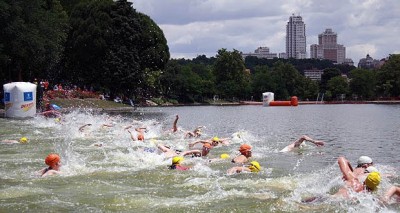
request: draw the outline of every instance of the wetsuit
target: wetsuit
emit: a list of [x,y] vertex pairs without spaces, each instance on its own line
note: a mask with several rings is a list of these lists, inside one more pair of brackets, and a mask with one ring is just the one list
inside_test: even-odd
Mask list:
[[182,171],[187,170],[189,170],[189,168],[184,166],[178,165],[173,165],[169,166],[169,169],[175,170],[174,169]]
[[50,167],[47,168],[43,171],[42,176],[46,173],[51,170],[54,170]]

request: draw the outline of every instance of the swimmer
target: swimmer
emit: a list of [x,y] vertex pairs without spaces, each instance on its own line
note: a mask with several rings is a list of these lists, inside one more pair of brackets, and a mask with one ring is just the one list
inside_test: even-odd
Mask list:
[[303,135],[297,140],[280,151],[281,152],[288,152],[292,151],[297,148],[298,148],[302,145],[304,141],[306,141],[310,142],[319,147],[324,145],[324,142],[322,141],[318,141],[313,139],[306,135]]
[[53,154],[49,154],[45,159],[45,162],[48,167],[41,170],[39,172],[42,178],[43,177],[62,173],[59,170],[61,166],[60,158],[61,157],[57,154],[51,153]]
[[387,203],[389,202],[391,198],[396,197],[396,202],[400,202],[400,187],[398,186],[393,186],[389,188],[386,192],[383,199],[384,202]]
[[45,105],[45,110],[41,113],[38,114],[41,115],[42,115],[48,118],[50,117],[51,118],[61,118],[61,113],[54,109],[50,104],[50,103],[47,102]]
[[239,149],[239,152],[242,154],[232,159],[233,164],[234,163],[244,163],[248,162],[249,158],[251,158],[252,154],[252,147],[250,145],[246,144],[242,144]]
[[[365,174],[372,172],[372,170],[376,170],[377,171],[375,167],[373,167],[373,162],[371,158],[367,156],[360,156],[358,160],[357,161],[357,166],[354,170],[349,163],[349,165],[348,165],[350,169],[359,180],[361,182],[363,182],[365,179],[367,175]],[[369,169],[369,171],[366,170]]]
[[22,137],[18,140],[12,140],[6,139],[1,141],[1,143],[15,144],[18,143],[25,144],[29,142],[27,138],[26,137]]
[[260,165],[257,161],[253,161],[246,165],[247,166],[234,167],[230,168],[227,172],[228,175],[231,175],[236,173],[247,172],[253,172],[257,173],[258,172],[262,169]]
[[221,143],[221,144],[228,145],[229,143],[230,142],[226,141],[230,139],[226,138],[221,139],[217,137],[213,137],[213,138],[206,140],[201,140],[190,143],[189,144],[189,148],[191,148],[195,145],[199,143],[205,144],[206,143],[210,144],[213,148],[214,147]]
[[194,157],[200,157],[202,156],[202,152],[204,149],[202,151],[198,150],[191,150],[185,151],[177,149],[173,149],[167,146],[160,144],[157,145],[157,146],[159,150],[161,150],[166,158],[178,156],[186,156],[191,155]]
[[181,156],[176,156],[172,158],[172,162],[171,166],[168,167],[169,169],[174,170],[179,170],[181,171],[188,170],[191,168],[189,167],[183,166],[182,167],[181,162],[183,162],[184,158]]
[[135,141],[144,141],[144,132],[148,129],[145,127],[141,127],[139,128],[135,128],[136,133],[136,137],[129,129],[127,131],[129,132],[132,140]]
[[191,155],[192,154],[193,157],[203,157],[207,156],[212,148],[212,146],[208,143],[204,143],[202,147],[202,150],[192,150],[185,152],[186,154],[184,155],[189,155],[189,151]]
[[364,182],[360,182],[356,175],[351,169],[349,161],[345,158],[343,157],[339,157],[338,160],[339,167],[343,175],[344,183],[345,181],[345,186],[339,189],[339,191],[333,196],[341,196],[347,198],[349,198],[349,194],[348,190],[352,190],[355,192],[360,192],[364,191],[367,192],[371,192],[375,191],[380,183],[381,179],[380,173],[375,171],[370,173],[369,174],[366,178]]
[[184,137],[187,138],[193,138],[191,137],[197,138],[201,136],[202,134],[202,128],[204,128],[204,126],[199,126],[192,132],[188,131],[188,133],[187,131]]

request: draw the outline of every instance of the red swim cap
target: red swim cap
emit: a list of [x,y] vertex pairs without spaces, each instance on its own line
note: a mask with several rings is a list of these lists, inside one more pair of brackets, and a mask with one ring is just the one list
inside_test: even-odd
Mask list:
[[207,143],[205,143],[204,142],[203,147],[210,149],[212,148],[211,144]]
[[59,162],[60,160],[60,156],[57,154],[51,153],[53,154],[49,154],[46,158],[45,161],[46,165],[50,166],[51,167],[55,164]]
[[240,146],[239,150],[240,152],[251,151],[252,147],[251,146],[247,144],[244,144]]
[[143,141],[144,139],[144,135],[142,133],[138,133],[137,139],[140,141]]

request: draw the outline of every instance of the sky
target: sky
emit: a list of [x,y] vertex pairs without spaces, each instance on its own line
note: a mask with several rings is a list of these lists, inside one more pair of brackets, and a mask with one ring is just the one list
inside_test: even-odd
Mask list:
[[373,58],[379,60],[386,57],[390,54],[400,53],[400,0],[130,0],[136,10],[147,15],[156,22],[163,31],[169,47],[172,58],[184,58],[191,59],[201,55],[209,57],[216,56],[219,49],[225,48],[229,51],[235,49],[244,53],[252,52],[259,47],[269,47],[271,53],[280,53],[286,51],[286,26],[291,14],[301,15],[306,26],[307,52],[308,58],[310,54],[310,44],[318,44],[318,35],[324,32],[328,27],[338,34],[338,43],[346,46],[346,58],[351,58],[356,66],[361,58],[365,58],[368,53]]

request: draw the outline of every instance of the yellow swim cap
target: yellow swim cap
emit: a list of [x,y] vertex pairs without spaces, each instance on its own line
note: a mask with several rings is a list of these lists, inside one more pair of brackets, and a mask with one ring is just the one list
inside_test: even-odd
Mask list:
[[55,122],[60,122],[62,120],[59,118],[55,118]]
[[176,156],[172,158],[172,164],[178,164],[184,160],[185,159],[181,156]]
[[27,143],[28,141],[29,140],[25,137],[21,137],[23,138],[20,138],[19,142],[22,143]]
[[227,154],[225,153],[224,153],[220,155],[221,160],[222,159],[227,159],[231,157]]
[[366,186],[373,191],[377,189],[377,187],[380,183],[381,179],[380,174],[379,172],[371,172],[367,177],[365,181]]
[[249,166],[248,168],[252,171],[250,172],[258,172],[262,169],[261,168],[260,164],[256,161],[252,161]]
[[219,142],[219,138],[218,137],[214,137],[212,140],[212,141],[217,142]]

